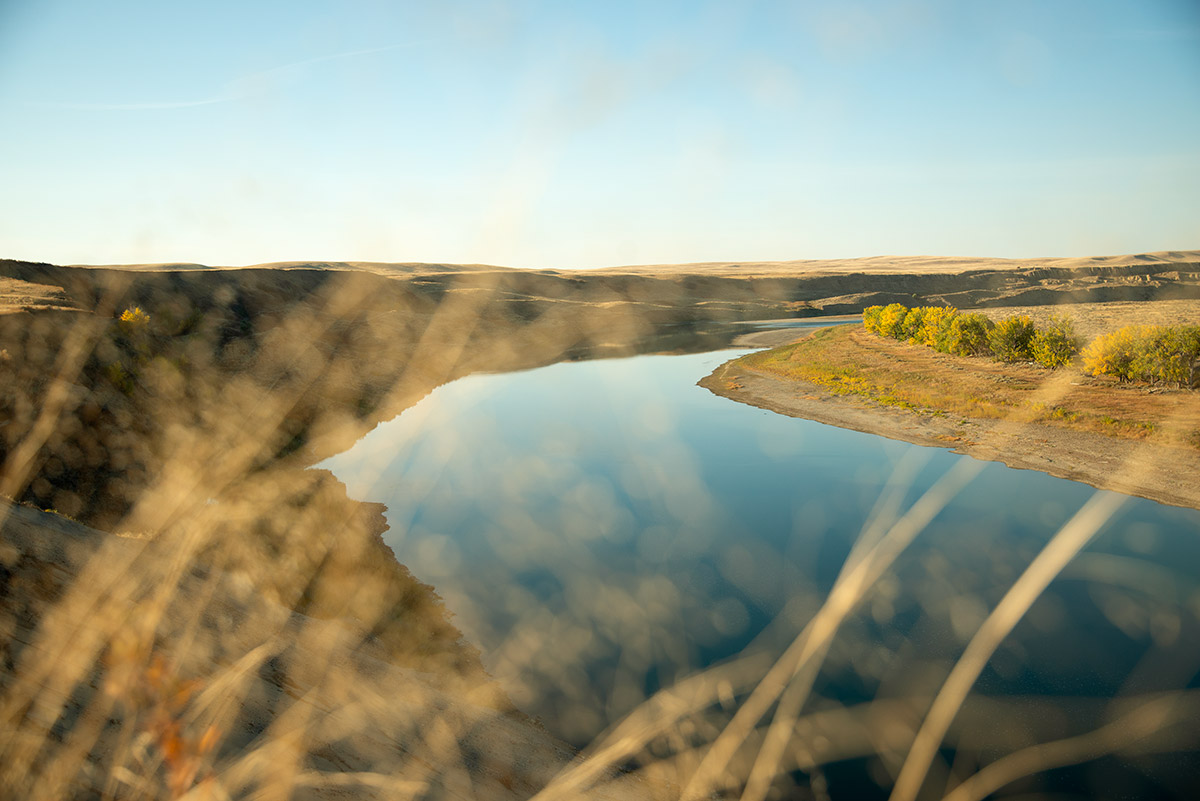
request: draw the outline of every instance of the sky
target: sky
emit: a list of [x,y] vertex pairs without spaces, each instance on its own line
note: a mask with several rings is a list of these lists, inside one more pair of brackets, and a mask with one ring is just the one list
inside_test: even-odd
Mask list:
[[67,263],[193,262],[232,266],[286,260],[483,263],[542,268],[922,254],[1015,257],[1107,255],[1200,247],[1200,0],[1055,0],[864,2],[605,2],[514,0],[491,2],[275,1],[144,2],[77,0],[0,0],[0,257]]

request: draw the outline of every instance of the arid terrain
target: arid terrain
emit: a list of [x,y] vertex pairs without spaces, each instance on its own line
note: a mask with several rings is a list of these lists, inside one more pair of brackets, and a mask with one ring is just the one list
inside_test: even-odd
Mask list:
[[[352,500],[333,475],[309,469],[447,382],[473,372],[518,370],[569,359],[714,349],[747,332],[743,321],[848,314],[877,303],[945,303],[1002,314],[1011,307],[1071,306],[1083,331],[1100,331],[1122,319],[1194,319],[1200,300],[1200,250],[1090,259],[1001,260],[903,258],[616,268],[589,272],[513,270],[479,265],[284,263],[229,269],[183,264],[69,267],[0,260],[0,626],[5,642],[0,684],[0,784],[16,797],[177,797],[201,781],[216,782],[234,797],[286,787],[329,799],[350,792],[454,797],[469,788],[481,797],[526,798],[575,759],[503,698],[429,586],[414,579],[383,544],[380,508]],[[919,414],[860,402],[740,367],[726,365],[707,384],[716,392],[774,410],[971,453],[1185,505],[1200,506],[1198,451],[1153,438],[1115,440],[1101,433]],[[1200,425],[1192,393],[1130,390],[1017,368],[967,367],[933,354],[851,335],[852,344],[892,371],[971,376],[983,394],[1015,381],[1045,404],[1091,406],[1103,395],[1154,407],[1170,437],[1183,440]],[[586,774],[598,797],[671,796],[666,778],[634,782],[605,768]],[[580,797],[581,787],[567,782],[560,797]],[[410,698],[402,716],[387,699]],[[426,724],[419,733],[402,727],[417,718]]]
[[[1193,390],[1118,384],[1114,380],[1084,375],[1077,367],[1051,371],[1032,365],[1001,364],[982,357],[954,356],[872,335],[856,324],[807,335],[793,347],[752,355],[723,365],[700,384],[717,394],[769,410],[924,445],[947,447],[961,453],[1174,504],[1200,508],[1200,396]],[[1200,321],[1200,301],[1179,300],[1136,303],[1080,304],[1063,307],[1001,307],[984,311],[996,320],[1021,313],[1043,323],[1053,314],[1069,314],[1085,339],[1128,325],[1175,325]],[[779,330],[748,335],[742,344],[775,345],[797,340],[794,333]]]

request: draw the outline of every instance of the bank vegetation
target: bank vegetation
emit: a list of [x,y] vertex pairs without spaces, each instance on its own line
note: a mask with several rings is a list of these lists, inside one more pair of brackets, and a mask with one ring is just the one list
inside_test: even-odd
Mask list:
[[[1060,316],[1058,326],[1040,330],[1021,316],[997,324],[979,314],[924,314],[920,328],[907,329],[904,340],[871,331],[899,315],[875,315],[868,309],[864,327],[846,326],[824,329],[789,345],[750,354],[737,362],[739,367],[817,386],[835,395],[856,397],[879,405],[948,418],[1036,423],[1136,440],[1152,438],[1160,445],[1200,450],[1200,398],[1194,390],[1181,389],[1160,379],[1158,385],[1136,384],[1107,372],[1108,361],[1096,362],[1093,354],[1110,354],[1112,342],[1160,342],[1159,330],[1178,332],[1181,328],[1120,329],[1079,349],[1069,319]],[[909,341],[921,342],[931,328],[937,332],[932,348],[917,347]],[[1018,361],[1008,354],[1018,347],[1026,356]],[[937,328],[925,324],[934,318],[944,323]],[[1053,372],[1041,365],[1058,362]],[[1035,346],[1044,358],[1031,357]]]
[[863,328],[878,335],[933,348],[939,352],[962,356],[989,356],[1001,362],[1032,362],[1049,369],[1063,368],[1079,360],[1085,373],[1095,376],[1111,376],[1122,382],[1133,381],[1190,388],[1200,383],[1200,325],[1129,325],[1097,337],[1081,351],[1084,341],[1076,331],[1072,318],[1065,314],[1052,314],[1047,324],[1039,329],[1027,314],[1011,316],[996,322],[980,313],[963,313],[952,307],[928,306],[911,308],[895,303],[884,306],[874,305],[864,310]]

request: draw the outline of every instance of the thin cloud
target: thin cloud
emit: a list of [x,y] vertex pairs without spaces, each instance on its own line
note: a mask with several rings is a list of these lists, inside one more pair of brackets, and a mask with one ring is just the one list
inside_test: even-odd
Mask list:
[[43,108],[98,111],[129,111],[174,109],[210,105],[226,102],[237,98],[224,95],[206,99],[187,101],[142,102],[134,103],[89,103],[46,101],[28,101],[27,105]]
[[312,65],[420,46],[437,41],[433,39],[423,39],[378,47],[354,50],[308,58],[238,77],[227,83],[224,91],[216,96],[193,100],[110,103],[49,101],[27,101],[26,105],[42,108],[89,111],[145,111],[179,109],[220,104],[242,99],[268,91],[275,84],[281,83],[280,77]]
[[433,43],[440,41],[435,39],[422,39],[378,47],[362,49],[314,57],[302,60],[266,70],[255,75],[261,75],[290,70],[314,64],[356,57]]
[[1200,40],[1200,28],[1181,27],[1170,29],[1136,29],[1124,31],[1116,31],[1093,35],[1086,38],[1114,41],[1138,41],[1143,42],[1152,41],[1163,42]]

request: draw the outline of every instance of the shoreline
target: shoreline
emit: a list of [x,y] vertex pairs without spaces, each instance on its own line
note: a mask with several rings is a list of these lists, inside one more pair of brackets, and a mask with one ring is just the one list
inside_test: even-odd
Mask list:
[[784,378],[750,368],[735,359],[726,362],[696,384],[718,396],[780,414],[924,446],[945,448],[976,459],[999,462],[1013,468],[1035,470],[1058,477],[1171,505],[1200,510],[1200,453],[1160,446],[1152,442],[1120,439],[1092,432],[1069,430],[1046,424],[947,416],[882,406],[856,397],[835,394],[820,386],[802,380]]

